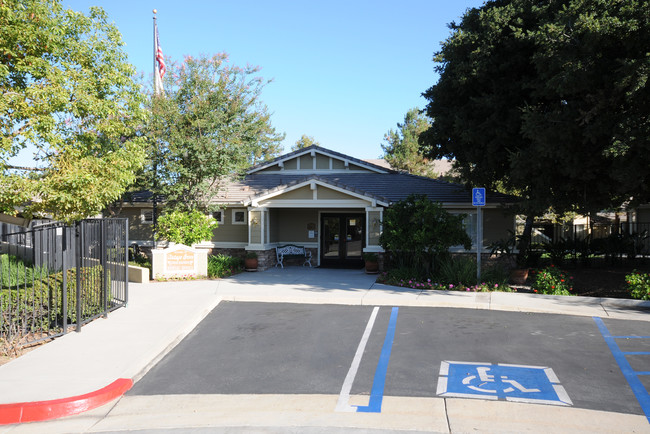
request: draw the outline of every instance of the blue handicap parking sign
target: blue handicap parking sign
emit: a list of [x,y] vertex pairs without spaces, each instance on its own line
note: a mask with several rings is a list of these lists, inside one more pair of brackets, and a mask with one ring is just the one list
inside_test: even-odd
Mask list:
[[474,398],[560,405],[572,405],[571,401],[551,368],[545,367],[502,364],[495,364],[442,361],[441,366],[437,394],[442,396]]
[[486,192],[485,188],[473,188],[472,191],[472,205],[475,206],[485,206],[486,202]]

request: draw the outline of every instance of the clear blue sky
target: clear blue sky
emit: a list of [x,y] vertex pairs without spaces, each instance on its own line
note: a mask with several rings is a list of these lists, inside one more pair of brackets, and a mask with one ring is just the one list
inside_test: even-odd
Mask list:
[[214,0],[62,0],[65,7],[84,12],[92,5],[103,6],[122,34],[131,63],[149,79],[152,73],[152,9],[157,9],[160,43],[166,57],[182,61],[183,56],[227,52],[234,65],[260,65],[263,78],[274,80],[263,91],[261,98],[272,114],[272,123],[278,131],[287,133],[284,145],[285,152],[304,134],[312,136],[324,147],[359,158],[377,158],[382,154],[381,145],[385,133],[403,119],[409,108],[426,106],[420,94],[437,81],[432,57],[450,33],[447,24],[460,18],[468,8],[482,6],[483,0],[376,0],[372,1],[338,0],[317,1],[259,0],[234,1]]

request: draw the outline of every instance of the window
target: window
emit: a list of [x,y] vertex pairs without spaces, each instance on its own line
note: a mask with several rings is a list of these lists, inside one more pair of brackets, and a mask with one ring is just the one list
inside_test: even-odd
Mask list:
[[143,224],[153,224],[153,210],[141,210],[140,217],[142,225]]
[[[467,213],[462,213],[464,215],[463,222],[463,226],[467,234],[470,238],[473,246],[477,246],[477,213],[473,212],[469,212]],[[460,215],[461,213],[456,212],[451,212],[451,214],[456,215]]]
[[223,224],[224,222],[224,216],[223,211],[219,210],[219,211],[212,212],[212,217],[216,220],[218,224]]
[[232,213],[232,224],[238,225],[243,225],[247,224],[247,212],[244,210],[233,210]]
[[473,246],[477,246],[477,218],[478,218],[476,213],[467,213],[463,221],[464,227],[466,232],[470,238]]

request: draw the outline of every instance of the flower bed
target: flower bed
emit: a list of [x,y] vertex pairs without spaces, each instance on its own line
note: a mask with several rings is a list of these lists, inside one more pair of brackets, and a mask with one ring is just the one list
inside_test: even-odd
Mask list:
[[515,290],[508,285],[496,283],[490,283],[486,282],[475,285],[466,285],[462,283],[450,284],[435,282],[430,279],[420,280],[414,278],[410,279],[403,279],[391,277],[389,273],[383,271],[378,278],[376,282],[394,286],[425,290],[435,290],[475,292],[490,292],[494,291],[507,292],[512,292]]

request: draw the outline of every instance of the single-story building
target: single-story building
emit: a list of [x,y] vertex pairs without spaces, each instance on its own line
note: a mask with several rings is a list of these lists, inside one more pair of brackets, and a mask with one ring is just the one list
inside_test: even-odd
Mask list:
[[[311,146],[281,156],[248,169],[243,177],[235,180],[222,187],[214,201],[221,209],[213,214],[219,224],[213,233],[213,238],[195,246],[211,249],[213,254],[220,253],[241,256],[247,251],[257,252],[261,269],[276,265],[275,247],[287,244],[303,246],[312,251],[312,265],[334,267],[362,267],[362,252],[376,252],[381,256],[383,249],[379,244],[384,210],[413,193],[424,195],[434,202],[438,202],[451,213],[466,214],[466,227],[476,246],[476,207],[472,206],[471,190],[465,186],[400,172],[317,146]],[[507,208],[517,199],[511,196],[488,192],[483,214],[483,247],[496,240],[508,237],[515,228],[515,217]],[[152,246],[153,209],[150,194],[141,194],[122,209],[120,216],[130,218],[130,240],[144,246]]]

